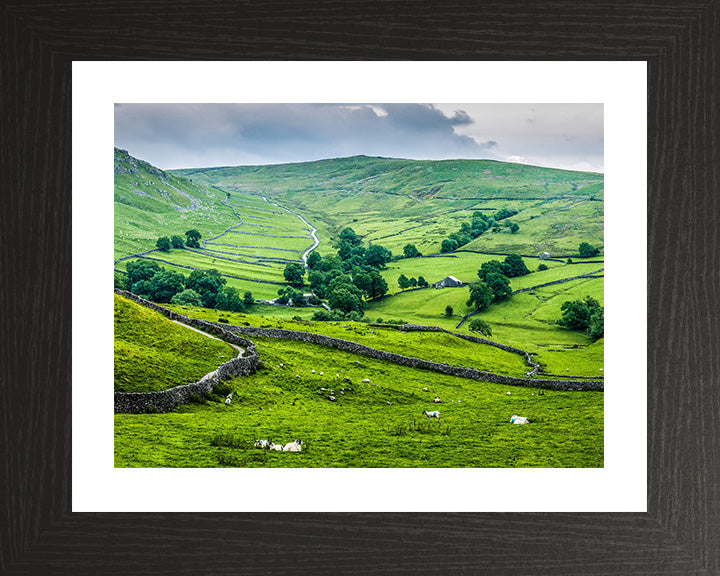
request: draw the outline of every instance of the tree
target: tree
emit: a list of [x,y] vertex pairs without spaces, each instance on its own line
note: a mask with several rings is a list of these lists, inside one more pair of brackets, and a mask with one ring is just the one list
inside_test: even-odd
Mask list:
[[290,285],[298,287],[304,285],[303,277],[305,274],[305,268],[301,264],[297,263],[290,263],[285,266],[284,275],[285,279]]
[[[566,301],[561,305],[562,317],[556,322],[559,324],[573,330],[584,331],[590,327],[591,322],[591,318],[595,315],[603,313],[603,309],[600,305],[597,300],[587,295],[584,300]],[[596,316],[596,325],[599,321],[600,316]]]
[[226,284],[227,280],[221,276],[217,269],[211,269],[206,271],[200,270],[193,270],[189,276],[186,284],[186,288],[191,288],[200,294],[202,298],[204,307],[210,308],[214,308],[218,294],[222,292],[223,286]]
[[509,227],[512,234],[515,234],[519,229],[520,228],[518,224],[516,223],[511,223],[511,225]]
[[247,307],[253,304],[254,304],[254,298],[251,292],[250,291],[246,291],[243,296],[243,304]]
[[604,309],[600,307],[600,309],[591,314],[590,321],[587,333],[589,337],[593,339],[594,341],[600,338],[604,338]]
[[418,279],[418,286],[421,287],[426,287],[429,285],[425,278],[423,276],[419,276]]
[[308,255],[307,260],[307,264],[308,268],[312,269],[313,268],[320,262],[322,258],[320,254],[317,252],[313,251]]
[[502,263],[497,260],[490,260],[482,264],[477,274],[480,279],[484,281],[488,274],[493,273],[499,274],[503,274],[503,268]]
[[361,290],[368,299],[378,298],[386,293],[388,289],[387,283],[376,270],[372,270],[365,272],[359,271],[359,269],[353,272],[353,282],[355,286]]
[[485,282],[481,281],[477,283],[470,285],[469,289],[470,291],[470,296],[467,305],[472,306],[477,310],[484,310],[492,302],[494,294],[488,285]]
[[490,326],[484,321],[480,319],[474,319],[470,324],[469,329],[472,331],[478,332],[486,336],[492,336],[492,331]]
[[[133,262],[129,262],[126,266],[127,275],[126,280],[126,286],[132,290],[132,287],[139,282],[148,280],[162,269],[157,262],[146,260],[138,260]],[[132,291],[137,294],[139,293],[137,292]]]
[[493,302],[498,302],[511,295],[512,291],[509,280],[505,275],[494,273],[490,273],[486,275],[485,282],[491,290],[493,294]]
[[191,289],[186,289],[174,295],[171,300],[171,303],[181,305],[202,307],[202,299],[200,295],[195,291]]
[[151,300],[161,303],[168,303],[177,294],[183,290],[186,279],[181,273],[171,271],[161,270],[152,277],[145,285],[145,289]]
[[339,311],[345,314],[355,311],[363,314],[367,306],[363,300],[360,291],[353,285],[341,284],[332,290],[328,296],[328,302],[331,308]]
[[399,287],[403,290],[407,289],[410,285],[409,279],[403,274],[401,274],[398,279],[398,283]]
[[581,258],[588,258],[596,256],[599,254],[599,249],[594,247],[587,242],[583,242],[579,244],[578,253]]
[[392,259],[392,252],[380,245],[374,244],[365,251],[364,258],[366,265],[375,268],[381,268]]
[[404,258],[413,258],[421,256],[421,253],[419,252],[414,244],[408,244],[403,247]]
[[538,271],[541,271],[546,270],[549,268],[543,263],[541,263],[538,267]]
[[171,249],[171,242],[169,238],[167,237],[159,237],[156,242],[156,246],[159,250],[167,252]]
[[348,242],[352,247],[357,246],[361,243],[361,239],[357,235],[352,228],[349,227],[342,230],[339,235],[339,241],[344,241]]
[[200,244],[199,242],[201,235],[199,231],[195,229],[192,229],[185,232],[187,239],[185,243],[186,247],[200,248]]
[[454,311],[453,307],[449,305],[447,305],[445,309],[445,315],[446,317],[450,317],[453,315]]
[[416,278],[412,277],[409,280],[409,282],[411,287],[416,287],[418,282]]
[[456,241],[449,239],[445,239],[442,241],[441,248],[441,252],[444,253],[450,252],[455,250],[458,246]]
[[530,271],[525,264],[521,256],[514,254],[507,255],[502,266],[502,273],[509,278],[522,276],[530,273]]
[[181,236],[177,235],[173,235],[170,240],[171,240],[172,249],[173,248],[184,248],[184,245],[185,247],[184,241]]
[[513,209],[501,208],[494,216],[494,220],[497,221],[510,217],[518,213],[518,210]]
[[374,299],[379,298],[383,296],[387,293],[388,289],[388,285],[385,279],[376,271],[370,271],[371,281],[367,294],[370,299]]

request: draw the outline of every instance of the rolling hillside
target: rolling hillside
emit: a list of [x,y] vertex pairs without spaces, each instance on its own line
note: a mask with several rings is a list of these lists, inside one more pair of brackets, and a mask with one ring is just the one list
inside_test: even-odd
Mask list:
[[517,234],[484,234],[465,248],[485,251],[538,253],[545,250],[560,256],[573,255],[579,242],[586,241],[599,246],[603,245],[603,213],[604,179],[602,174],[578,172],[483,160],[419,161],[358,156],[313,162],[264,166],[226,167],[176,170],[172,172],[204,185],[214,185],[234,193],[246,193],[267,196],[307,216],[319,230],[322,242],[319,250],[344,227],[350,225],[364,240],[379,243],[398,253],[407,242],[414,242],[422,253],[439,252],[442,239],[468,219],[471,210],[481,210],[490,215],[502,208],[514,208],[520,212],[512,219],[521,227]]

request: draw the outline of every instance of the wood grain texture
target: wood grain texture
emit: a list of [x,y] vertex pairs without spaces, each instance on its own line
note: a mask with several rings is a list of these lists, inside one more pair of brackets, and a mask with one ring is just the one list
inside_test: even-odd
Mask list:
[[[279,1],[172,2],[128,0],[38,2],[7,0],[0,5],[0,273],[0,561],[1,574],[469,574],[494,575],[516,570],[535,575],[720,575],[720,429],[716,412],[720,403],[718,203],[720,188],[720,39],[720,1],[474,1]],[[76,514],[70,513],[71,347],[71,63],[73,59],[398,60],[647,60],[649,73],[648,118],[648,514]]]

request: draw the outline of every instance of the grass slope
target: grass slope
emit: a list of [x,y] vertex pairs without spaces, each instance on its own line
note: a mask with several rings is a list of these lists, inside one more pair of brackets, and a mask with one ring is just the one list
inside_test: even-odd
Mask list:
[[215,369],[222,363],[236,356],[236,350],[227,344],[205,336],[173,322],[155,312],[118,295],[114,295],[115,307],[115,392],[146,392],[164,390],[175,386],[194,382]]
[[319,228],[322,242],[319,250],[330,250],[326,240],[332,239],[344,227],[350,225],[366,240],[381,244],[399,253],[405,243],[412,242],[424,253],[438,252],[443,238],[469,218],[470,210],[482,209],[490,214],[503,207],[516,208],[521,212],[512,219],[522,226],[517,234],[487,233],[475,240],[470,248],[507,252],[524,251],[531,253],[548,250],[555,254],[568,255],[576,253],[578,244],[584,240],[601,247],[603,243],[602,211],[604,186],[602,174],[577,172],[484,160],[420,161],[357,156],[312,162],[266,166],[247,166],[176,170],[175,174],[231,191],[266,195],[304,214]]
[[[537,390],[514,387],[509,397],[507,387],[466,380],[393,365],[320,346],[270,339],[254,338],[264,365],[255,375],[230,381],[236,400],[228,407],[217,401],[181,406],[174,413],[145,415],[115,414],[115,467],[591,467],[603,466],[603,393],[547,392],[540,396]],[[253,448],[253,441],[262,438],[284,443],[300,437],[306,443],[300,454],[270,452]],[[529,417],[533,422],[523,427],[508,423],[513,412]],[[437,409],[441,412],[441,423],[429,422],[420,412]],[[321,388],[333,388],[339,401],[327,401],[327,393],[318,394]],[[340,394],[340,387],[353,387],[353,391]],[[444,401],[439,405],[431,401],[436,395]],[[343,376],[349,378],[353,384],[342,383]]]

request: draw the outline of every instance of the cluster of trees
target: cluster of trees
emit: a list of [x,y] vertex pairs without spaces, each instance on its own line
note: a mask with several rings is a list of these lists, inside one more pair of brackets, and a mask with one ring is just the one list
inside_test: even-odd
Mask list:
[[578,253],[581,258],[588,258],[597,256],[599,253],[599,249],[593,246],[586,242],[579,243]]
[[503,262],[493,260],[483,263],[478,271],[479,282],[470,285],[470,295],[466,305],[474,306],[476,310],[483,310],[492,303],[501,301],[512,294],[509,278],[521,276],[530,273],[521,256],[513,254],[507,256]]
[[187,278],[181,273],[163,268],[156,262],[148,260],[138,260],[127,263],[125,279],[116,274],[115,285],[154,302],[198,306],[236,312],[242,312],[255,302],[252,293],[248,291],[241,295],[237,289],[225,286],[227,281],[216,269],[206,271],[194,269]]
[[[492,216],[487,216],[478,210],[472,212],[472,218],[470,222],[463,222],[459,230],[451,234],[442,241],[441,248],[442,253],[450,252],[459,248],[476,238],[488,230],[495,232],[501,231],[501,225],[497,223],[519,212],[513,209],[502,208]],[[519,229],[519,225],[506,219],[502,226],[509,228],[512,233],[516,233]]]
[[604,337],[604,309],[597,300],[587,295],[584,300],[566,301],[561,305],[562,316],[557,323],[570,329],[584,332],[594,340]]
[[398,284],[401,289],[404,290],[408,288],[419,287],[427,287],[429,284],[423,276],[419,276],[417,279],[414,277],[409,278],[402,273],[398,279]]
[[[323,257],[317,252],[312,252],[307,259],[308,272],[307,276],[308,286],[316,298],[326,300],[332,312],[319,311],[313,316],[314,320],[349,319],[361,319],[367,307],[367,301],[384,296],[388,290],[388,284],[378,271],[393,259],[391,251],[379,245],[372,245],[367,248],[361,247],[362,242],[352,228],[345,228],[339,234],[336,255]],[[304,286],[305,269],[299,264],[293,263],[285,267],[285,278],[292,287]]]
[[478,332],[483,335],[488,336],[492,336],[492,331],[490,326],[484,321],[480,319],[474,319],[469,326],[470,331]]
[[182,248],[186,247],[200,248],[199,239],[200,241],[201,236],[200,232],[195,229],[191,229],[185,233],[186,237],[185,241],[180,235],[174,235],[169,238],[167,236],[159,237],[156,242],[156,246],[159,250],[167,252],[172,248]]

